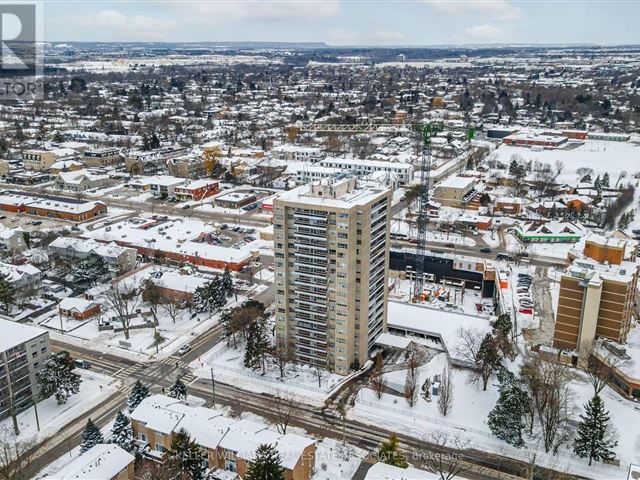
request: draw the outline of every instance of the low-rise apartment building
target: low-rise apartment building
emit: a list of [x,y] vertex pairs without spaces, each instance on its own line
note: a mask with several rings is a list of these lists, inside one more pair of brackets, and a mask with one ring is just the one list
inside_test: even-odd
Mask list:
[[89,239],[70,237],[59,237],[49,244],[48,248],[49,256],[55,258],[57,257],[69,262],[79,259],[83,259],[91,254],[95,254],[104,259],[112,272],[119,274],[125,273],[133,269],[136,264],[137,253],[134,248],[120,246],[114,242],[108,243],[104,243]]
[[0,319],[0,330],[2,334],[0,338],[0,420],[9,417],[12,413],[17,414],[23,411],[33,404],[33,399],[38,393],[38,385],[36,375],[50,354],[49,334],[46,330],[28,325]]
[[30,171],[47,171],[55,163],[62,160],[73,160],[77,158],[77,153],[75,150],[68,148],[57,148],[59,149],[43,150],[25,150],[23,153],[23,165],[25,170]]
[[293,161],[301,162],[301,161],[314,163],[323,159],[325,155],[321,148],[313,147],[308,147],[293,145],[280,145],[271,150],[271,157],[278,160]]
[[86,167],[100,167],[113,166],[122,163],[123,159],[118,148],[110,147],[106,147],[104,148],[93,148],[85,150],[80,160]]
[[395,175],[397,180],[400,185],[405,185],[413,180],[413,167],[410,163],[396,162],[390,162],[374,160],[348,159],[344,158],[328,157],[318,163],[319,166],[333,168],[352,173],[359,176],[364,176],[369,175],[374,172],[384,172]]
[[274,446],[281,456],[285,480],[308,480],[312,477],[315,463],[316,443],[313,439],[293,434],[281,434],[264,424],[246,420],[237,420],[226,417],[223,412],[202,407],[191,407],[175,399],[162,395],[153,395],[143,400],[131,414],[131,422],[135,438],[146,456],[156,461],[165,461],[174,435],[181,429],[185,429],[196,444],[200,447],[205,468],[210,471],[223,470],[236,473],[242,477],[246,474],[249,465],[255,457],[255,452],[260,445],[267,444]]
[[475,179],[468,177],[455,176],[447,178],[441,182],[435,187],[432,198],[434,201],[438,202],[443,206],[458,208],[467,208],[473,201],[477,193],[474,189],[476,183]]

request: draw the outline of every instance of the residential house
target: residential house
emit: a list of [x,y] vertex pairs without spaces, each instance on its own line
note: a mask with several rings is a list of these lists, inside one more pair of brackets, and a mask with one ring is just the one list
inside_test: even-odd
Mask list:
[[101,310],[100,304],[94,302],[80,297],[65,297],[59,304],[59,315],[72,318],[76,320],[85,320],[99,314]]
[[102,443],[94,446],[82,454],[76,457],[59,470],[46,477],[52,480],[134,480],[134,465],[135,457],[130,453],[113,443]]
[[162,395],[153,395],[143,400],[131,413],[131,421],[134,435],[145,456],[156,461],[166,461],[173,437],[179,430],[184,428],[201,450],[203,463],[209,471],[224,470],[244,476],[250,463],[254,461],[257,448],[262,444],[272,444],[280,454],[285,480],[310,480],[314,472],[316,443],[313,439],[294,434],[281,434],[264,424],[247,420],[237,420],[226,417],[223,412],[202,407],[191,407],[175,399]]
[[111,271],[117,274],[126,273],[135,267],[137,259],[137,251],[133,248],[120,246],[114,242],[108,243],[104,243],[89,239],[70,237],[58,237],[48,245],[49,256],[54,257],[58,257],[70,262],[75,260],[84,258],[93,253],[103,258],[108,265]]

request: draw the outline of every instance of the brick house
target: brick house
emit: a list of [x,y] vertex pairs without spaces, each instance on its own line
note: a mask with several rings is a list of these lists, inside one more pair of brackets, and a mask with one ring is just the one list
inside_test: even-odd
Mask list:
[[85,320],[99,314],[101,310],[100,304],[94,302],[83,298],[75,297],[67,297],[62,300],[59,305],[59,311],[60,315],[72,318],[78,320]]

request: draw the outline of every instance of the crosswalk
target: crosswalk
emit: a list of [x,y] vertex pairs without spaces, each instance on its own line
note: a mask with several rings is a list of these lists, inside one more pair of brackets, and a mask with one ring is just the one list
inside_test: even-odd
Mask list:
[[175,366],[186,369],[189,368],[189,364],[186,362],[174,356],[170,356],[159,361],[162,363],[166,365]]
[[132,365],[126,368],[122,368],[114,373],[113,376],[118,379],[123,380],[127,378],[135,371],[139,368],[139,365]]

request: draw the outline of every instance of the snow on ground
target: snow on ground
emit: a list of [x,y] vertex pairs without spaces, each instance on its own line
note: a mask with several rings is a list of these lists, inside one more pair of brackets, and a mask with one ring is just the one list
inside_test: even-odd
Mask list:
[[[426,239],[428,242],[439,243],[451,243],[456,245],[475,246],[477,242],[471,238],[456,233],[442,232],[429,230],[426,234]],[[403,235],[409,238],[415,239],[417,234],[417,230],[415,226],[401,220],[393,219],[390,226],[390,234],[394,235]]]
[[[116,316],[116,312],[110,308],[107,300],[99,296],[96,300],[102,304],[102,311],[99,316],[82,321],[60,316],[56,310],[43,315],[36,323],[55,332],[55,338],[80,346],[94,348],[102,351],[116,349],[118,353],[139,361],[165,358],[196,336],[219,322],[219,311],[213,314],[192,312],[187,308],[180,310],[174,322],[164,305],[158,305],[157,310],[158,328],[149,327],[129,330],[129,339],[125,338],[124,332],[116,332],[112,330],[100,330],[99,322],[103,323]],[[189,275],[179,275],[174,268],[151,266],[140,270],[123,280],[126,285],[140,285],[150,274],[165,273],[153,281],[162,286],[165,282],[174,282],[166,285],[176,289],[188,284],[195,288],[199,282],[206,282],[213,277],[194,271]],[[131,320],[131,325],[144,324],[145,320],[152,320],[152,316],[143,317],[140,315]],[[140,299],[135,308],[145,312],[150,312],[150,306]],[[165,339],[156,348],[154,339],[156,330]],[[228,299],[227,308],[237,305],[235,295]],[[237,302],[242,303],[247,299],[244,295],[238,295]],[[117,328],[121,327],[120,321],[115,320],[112,325]],[[185,282],[179,286],[172,285],[176,282]],[[61,323],[63,330],[61,336]]]
[[[93,407],[101,403],[108,396],[117,391],[117,380],[101,374],[85,370],[76,369],[76,373],[80,373],[82,380],[79,393],[70,397],[65,405],[58,405],[54,397],[38,402],[37,407],[40,426],[40,431],[37,430],[37,425],[33,406],[17,416],[20,433],[18,439],[22,441],[32,441],[39,442],[54,435],[66,424],[81,416]],[[13,433],[13,425],[11,417],[0,421],[0,428],[6,428]]]
[[499,247],[500,245],[500,238],[498,234],[498,233],[485,232],[482,236],[482,240],[489,246],[495,248]]
[[611,178],[617,180],[619,173],[624,170],[631,176],[640,170],[640,165],[637,161],[640,157],[640,146],[627,142],[615,142],[587,140],[584,144],[572,149],[547,149],[539,151],[523,147],[502,145],[493,152],[497,160],[507,165],[510,163],[512,155],[518,155],[526,161],[538,161],[554,165],[556,160],[563,161],[564,169],[557,181],[574,184],[579,180],[575,170],[582,167],[593,169],[596,175],[602,175],[607,171]]
[[505,235],[506,241],[506,249],[510,252],[528,252],[530,255],[565,261],[568,253],[575,245],[574,243],[536,243],[522,244],[512,233],[508,233]]
[[280,379],[279,367],[271,361],[267,360],[266,374],[262,375],[262,370],[254,371],[243,366],[244,352],[244,345],[239,341],[237,349],[232,346],[227,346],[225,342],[221,342],[199,359],[191,363],[194,372],[198,377],[210,378],[212,368],[217,381],[255,392],[268,392],[274,394],[287,392],[304,399],[306,403],[320,404],[328,397],[329,393],[348,378],[326,371],[321,371],[320,387],[315,369],[306,365],[288,365],[284,381]]
[[[499,396],[495,378],[490,379],[487,391],[482,391],[481,386],[469,381],[469,371],[453,369],[454,398],[451,412],[445,417],[438,411],[436,395],[430,403],[419,397],[415,406],[411,408],[401,393],[396,396],[386,392],[379,400],[374,391],[364,387],[358,394],[354,407],[348,411],[347,417],[405,433],[418,438],[428,439],[428,432],[440,430],[462,435],[477,449],[517,458],[527,462],[531,460],[531,454],[535,452],[538,465],[542,465],[577,475],[605,480],[625,478],[629,462],[640,460],[640,455],[633,449],[637,430],[628,426],[638,414],[635,404],[623,399],[607,386],[603,395],[613,423],[620,434],[620,444],[615,451],[621,460],[621,467],[596,463],[589,468],[586,460],[575,456],[570,447],[561,449],[557,456],[546,454],[542,447],[528,441],[527,449],[515,449],[492,435],[485,421]],[[573,380],[570,388],[575,393],[573,418],[577,421],[583,405],[593,394],[591,386],[585,381]],[[447,360],[445,354],[438,354],[419,369],[419,386],[428,378],[440,373]],[[403,388],[406,374],[405,369],[384,374],[389,387]]]

